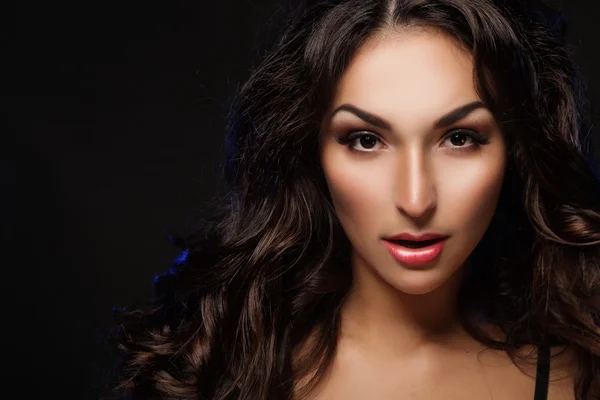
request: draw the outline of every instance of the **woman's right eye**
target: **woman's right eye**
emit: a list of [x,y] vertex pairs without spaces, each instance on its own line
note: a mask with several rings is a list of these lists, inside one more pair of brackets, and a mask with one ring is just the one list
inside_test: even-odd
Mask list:
[[[372,150],[378,143],[382,143],[378,136],[372,133],[365,131],[353,131],[344,136],[340,137],[338,140],[339,143],[347,146],[351,151],[360,152],[373,152],[378,150]],[[356,148],[360,145],[363,149]]]

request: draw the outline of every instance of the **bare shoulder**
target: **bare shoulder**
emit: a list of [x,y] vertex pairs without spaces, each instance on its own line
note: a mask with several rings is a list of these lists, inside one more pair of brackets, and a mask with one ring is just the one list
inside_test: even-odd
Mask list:
[[[577,359],[576,352],[573,346],[568,345],[552,346],[547,400],[575,400],[574,385],[574,376],[577,364]],[[524,357],[520,360],[528,359],[529,363],[519,363],[518,367],[522,373],[536,379],[537,367],[538,350],[537,346],[524,346],[518,353],[519,357]],[[491,336],[498,340],[505,340],[504,334],[497,328],[489,326],[486,328]]]
[[[551,350],[551,359],[549,376],[548,395],[547,400],[575,400],[574,385],[574,372],[576,368],[576,354],[573,348],[569,346],[564,345],[562,346],[554,346]],[[528,366],[526,374],[536,377],[537,372],[536,370],[538,351],[537,347],[531,346],[524,346],[518,354],[524,356],[529,356],[531,360],[535,360],[536,364]]]
[[[401,393],[408,395],[399,398],[422,399],[440,398],[449,399],[488,399],[492,400],[533,399],[536,380],[537,349],[532,346],[521,350],[528,356],[523,359],[522,369],[517,367],[504,352],[495,350],[457,354],[448,353],[438,361],[413,359],[407,362],[385,362],[353,349],[339,353],[336,361],[327,377],[318,388],[311,399],[334,399],[357,400],[374,398],[383,399],[397,399]],[[552,355],[547,400],[575,400],[574,387],[575,353],[570,347],[552,347]]]
[[550,372],[550,379],[548,395],[548,400],[571,400],[575,399],[574,386],[574,375],[577,363],[576,354],[573,348],[569,346],[558,346],[552,348],[552,352]]

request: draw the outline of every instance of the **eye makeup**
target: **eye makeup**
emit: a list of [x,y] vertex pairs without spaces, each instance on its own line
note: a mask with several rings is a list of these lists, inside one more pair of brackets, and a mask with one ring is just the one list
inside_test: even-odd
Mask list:
[[[489,139],[479,134],[475,131],[471,129],[461,128],[455,128],[442,137],[442,144],[450,143],[449,149],[452,151],[473,151],[480,147],[489,143]],[[364,130],[358,131],[351,131],[336,138],[337,143],[348,147],[350,151],[366,153],[375,152],[379,150],[358,150],[355,146],[358,141],[364,147],[362,140],[366,138],[371,143],[375,142],[383,145],[382,139],[376,134],[372,132]]]

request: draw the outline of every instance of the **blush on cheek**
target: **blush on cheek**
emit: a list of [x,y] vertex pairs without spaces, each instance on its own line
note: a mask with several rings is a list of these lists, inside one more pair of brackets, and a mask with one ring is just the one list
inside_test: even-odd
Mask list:
[[368,196],[369,192],[361,183],[361,179],[352,178],[341,172],[340,174],[331,176],[329,183],[330,192],[336,208],[339,213],[345,214],[352,218],[358,217],[365,211],[365,207],[370,203],[372,204]]
[[344,157],[336,156],[332,154],[324,166],[325,171],[330,192],[333,198],[337,199],[337,203],[345,208],[355,208],[369,202],[374,206],[380,196],[376,195],[385,188],[386,183],[380,168],[376,168],[378,164],[367,166],[359,164],[353,166],[352,161],[344,160]]
[[369,239],[371,233],[376,232],[382,228],[379,224],[381,218],[380,214],[389,207],[390,197],[385,192],[390,183],[385,183],[385,174],[378,173],[372,168],[367,168],[363,165],[351,165],[347,162],[331,162],[325,165],[328,186],[337,215],[346,233],[355,244]]
[[481,169],[479,174],[473,176],[468,185],[464,185],[460,202],[460,211],[456,215],[462,215],[469,224],[469,231],[479,236],[485,232],[492,218],[496,208],[498,197],[502,184],[503,175],[502,171]]
[[464,226],[471,231],[481,233],[482,226],[487,226],[495,210],[498,196],[501,188],[504,174],[504,163],[499,148],[496,155],[496,151],[465,161],[449,163],[447,159],[443,160],[443,165],[436,165],[441,173],[437,184],[438,198],[438,211],[442,220],[447,219],[455,220],[448,225],[457,227]]

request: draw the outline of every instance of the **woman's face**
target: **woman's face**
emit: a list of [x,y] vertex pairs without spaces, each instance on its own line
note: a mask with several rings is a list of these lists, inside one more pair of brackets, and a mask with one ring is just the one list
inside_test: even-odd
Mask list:
[[[396,289],[409,294],[424,294],[442,286],[462,265],[483,236],[494,214],[504,175],[505,165],[505,144],[501,131],[490,111],[482,104],[474,86],[472,57],[461,49],[451,38],[434,31],[421,29],[404,31],[371,38],[360,47],[339,83],[330,109],[322,124],[320,148],[322,165],[337,215],[353,247],[353,266],[375,274]],[[397,246],[384,239],[402,233],[414,234],[436,233],[447,237],[440,252],[440,244],[418,249],[410,248],[413,244],[407,243]]]

